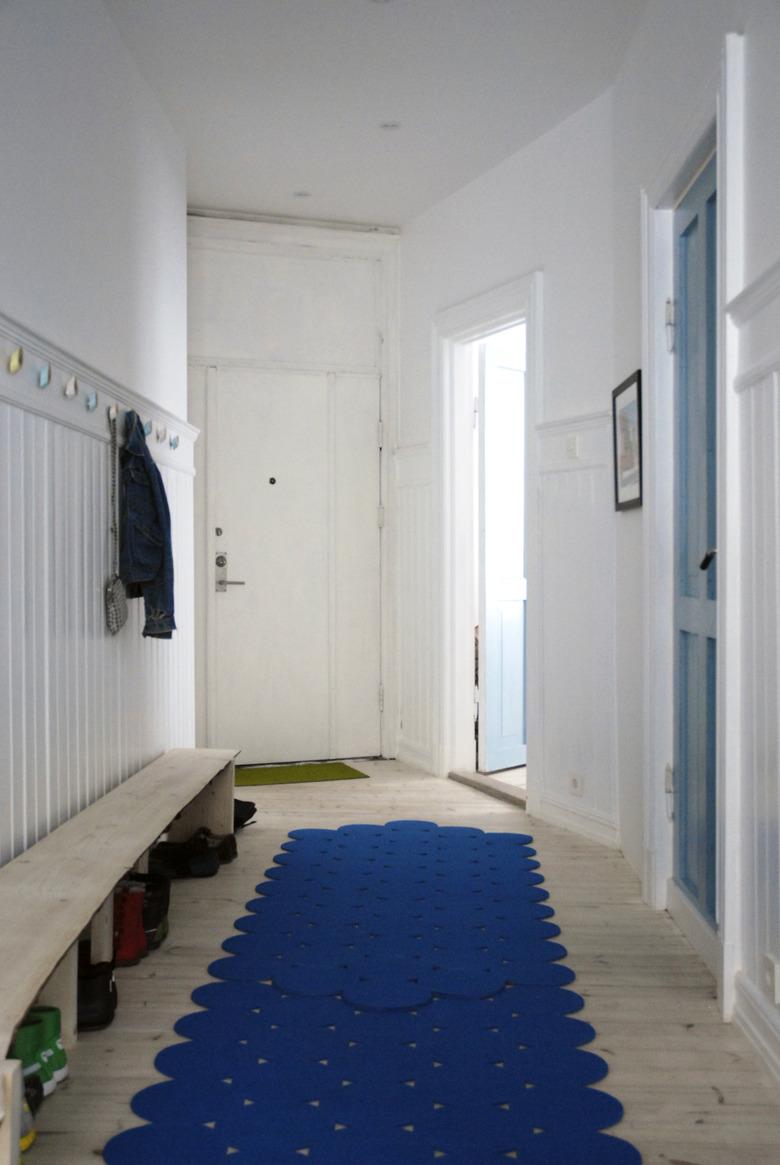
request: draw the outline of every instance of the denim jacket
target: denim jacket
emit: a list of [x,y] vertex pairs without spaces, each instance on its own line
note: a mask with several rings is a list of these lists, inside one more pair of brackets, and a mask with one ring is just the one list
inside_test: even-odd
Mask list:
[[174,585],[170,514],[161,474],[147,447],[142,423],[134,410],[126,413],[125,443],[120,454],[122,497],[120,524],[120,575],[125,585],[128,599],[143,596],[145,609],[143,636],[170,639],[174,627]]

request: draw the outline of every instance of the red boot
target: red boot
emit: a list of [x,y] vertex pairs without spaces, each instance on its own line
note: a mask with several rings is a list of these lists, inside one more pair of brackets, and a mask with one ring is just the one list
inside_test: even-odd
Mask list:
[[144,885],[135,885],[120,885],[114,893],[114,931],[115,961],[117,966],[128,966],[137,964],[148,952],[148,943],[143,924]]

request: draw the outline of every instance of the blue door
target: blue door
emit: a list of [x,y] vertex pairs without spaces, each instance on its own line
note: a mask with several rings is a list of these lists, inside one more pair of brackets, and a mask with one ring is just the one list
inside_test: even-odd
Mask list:
[[716,276],[716,165],[714,157],[682,200],[675,214],[677,330],[675,348],[676,402],[675,665],[675,879],[699,911],[714,926],[716,922],[716,615],[717,591],[716,530]]

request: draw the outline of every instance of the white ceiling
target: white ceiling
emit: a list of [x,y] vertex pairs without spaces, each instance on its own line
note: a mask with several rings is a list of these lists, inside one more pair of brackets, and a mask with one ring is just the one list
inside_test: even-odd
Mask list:
[[[502,160],[597,96],[611,83],[646,0],[105,0],[125,41],[187,148],[189,197],[190,206],[358,222],[400,225]],[[380,129],[382,122],[399,122],[400,128]]]

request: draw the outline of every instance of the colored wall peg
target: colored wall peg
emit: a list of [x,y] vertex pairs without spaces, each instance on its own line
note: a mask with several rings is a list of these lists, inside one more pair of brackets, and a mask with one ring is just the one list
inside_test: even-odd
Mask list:
[[47,363],[41,366],[38,371],[37,380],[37,385],[40,389],[44,389],[49,386],[51,379],[51,365]]
[[78,392],[78,382],[75,375],[71,375],[66,382],[63,390],[65,397],[72,398],[76,396]]
[[158,443],[164,442],[167,436],[167,427],[159,427],[156,431],[156,439]]
[[152,423],[151,419],[145,422],[143,426],[144,435],[148,436],[152,433]]
[[13,375],[18,373],[23,366],[24,356],[23,348],[19,346],[12,351],[9,357],[7,367],[9,373]]
[[179,443],[179,435],[171,435],[169,439],[169,443],[171,450],[177,450]]
[[88,412],[94,411],[97,407],[98,399],[98,395],[96,391],[90,391],[85,398],[85,406]]
[[107,407],[107,414],[109,421],[113,421],[117,419],[118,415],[118,406],[113,403]]

